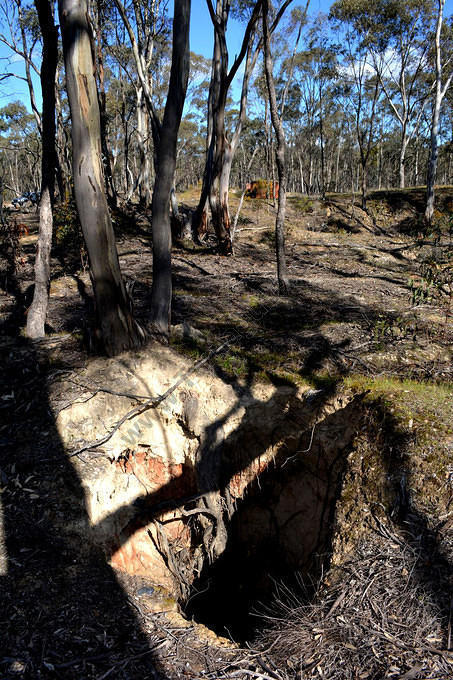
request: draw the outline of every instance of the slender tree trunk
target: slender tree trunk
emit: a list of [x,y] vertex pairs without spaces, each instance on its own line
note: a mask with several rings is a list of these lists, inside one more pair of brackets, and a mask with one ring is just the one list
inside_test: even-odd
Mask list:
[[361,206],[362,210],[367,211],[367,201],[366,197],[367,189],[367,162],[362,161],[361,164]]
[[430,224],[432,220],[434,212],[435,182],[437,170],[438,154],[438,136],[440,112],[440,103],[436,95],[436,98],[432,120],[430,142],[430,148],[427,172],[427,187],[426,202],[425,219],[428,224]]
[[335,192],[337,193],[339,190],[339,164],[340,160],[341,142],[341,136],[338,137],[337,148],[336,158],[335,169]]
[[[271,180],[272,192],[271,196],[268,197],[272,199],[273,208],[276,204],[275,197],[275,187],[276,183],[275,174],[275,164],[274,160],[278,152],[278,141],[277,144],[277,152],[274,153],[274,143],[271,139]],[[279,173],[279,169],[277,167],[277,173]],[[272,117],[272,110],[271,112],[271,119]]]
[[298,154],[297,159],[298,157],[298,161],[300,180],[300,189],[301,193],[305,193],[305,182],[304,177],[302,160],[300,154]]
[[35,283],[33,300],[28,312],[26,330],[28,337],[37,338],[45,336],[45,324],[48,305],[50,278],[50,255],[52,240],[53,219],[52,208],[54,191],[56,160],[57,161],[55,141],[56,130],[55,117],[55,80],[58,58],[58,32],[54,23],[53,6],[49,0],[35,0],[36,8],[43,40],[41,72],[41,82],[43,102],[42,123],[42,155],[41,194],[39,207],[40,215],[39,233],[35,261]]
[[319,89],[319,118],[320,140],[321,169],[320,178],[320,191],[322,200],[325,200],[325,162],[324,151],[323,116],[323,99],[322,86],[320,82]]
[[442,84],[441,32],[443,19],[443,11],[446,0],[438,0],[438,13],[435,40],[436,77],[435,82],[435,96],[433,106],[430,143],[430,149],[428,161],[427,176],[427,189],[426,198],[425,221],[429,224],[431,224],[434,212],[434,201],[435,193],[434,188],[436,176],[438,159],[438,139],[440,112],[443,99],[450,84],[452,79],[452,73],[448,78],[445,84]]
[[149,138],[149,115],[143,95],[143,88],[139,85],[136,90],[137,108],[137,135],[139,152],[140,168],[136,184],[139,190],[140,202],[146,207],[150,206],[152,195],[151,196],[150,177]]
[[4,189],[3,184],[3,178],[0,174],[0,224],[3,228],[6,225],[4,216],[3,207],[3,193]]
[[71,192],[70,181],[71,169],[69,135],[63,121],[63,116],[58,79],[58,73],[56,74],[55,89],[56,125],[56,150],[58,159],[57,174],[60,196],[62,201],[68,200]]
[[275,231],[277,271],[279,290],[279,295],[287,295],[289,291],[289,284],[287,274],[285,248],[285,234],[284,225],[286,206],[286,177],[285,154],[286,144],[282,122],[278,115],[278,109],[273,74],[273,66],[270,45],[268,21],[269,4],[267,0],[263,1],[263,24],[264,58],[267,88],[268,88],[271,118],[277,140],[276,159],[279,183],[279,192]]
[[381,190],[382,186],[382,167],[383,155],[382,142],[383,141],[379,140],[378,148],[377,169],[377,179],[378,189]]
[[399,159],[399,172],[400,188],[403,189],[405,188],[405,165],[408,142],[409,141],[406,133],[405,126],[403,128]]
[[[221,253],[227,255],[232,253],[231,226],[228,202],[228,185],[226,181],[229,177],[232,162],[245,113],[248,83],[258,52],[252,56],[252,45],[255,26],[258,20],[261,7],[261,0],[256,0],[244,34],[240,52],[236,57],[230,70],[228,72],[228,53],[226,39],[226,33],[231,0],[216,0],[214,11],[210,0],[208,0],[208,6],[214,27],[214,48],[209,99],[208,131],[209,147],[203,181],[203,186],[199,204],[194,214],[193,221],[195,229],[200,233],[200,227],[204,224],[206,199],[209,198],[212,220]],[[225,120],[225,110],[228,91],[235,74],[247,54],[247,61],[244,73],[241,100],[241,105],[237,130],[233,136],[238,138],[230,142],[226,139]]]
[[121,275],[113,229],[108,208],[101,155],[100,120],[96,83],[95,79],[91,35],[88,19],[87,0],[59,0],[59,15],[62,31],[67,89],[72,121],[73,163],[74,189],[79,216],[88,252],[91,276],[94,290],[101,337],[106,353],[112,355],[138,345],[143,339],[143,333],[133,318],[130,304]]
[[208,199],[214,228],[219,245],[220,253],[225,254],[231,254],[232,250],[231,236],[229,229],[229,214],[227,210],[228,222],[224,223],[224,210],[223,205],[226,198],[220,194],[221,176],[225,149],[227,145],[225,134],[225,111],[227,91],[227,55],[225,55],[226,45],[224,38],[226,19],[223,15],[222,1],[217,0],[216,16],[223,16],[223,42],[216,29],[215,33],[212,72],[208,108],[209,112],[208,127],[208,138],[209,144],[206,163],[203,178],[203,184],[199,203],[193,217],[193,224],[199,236],[203,234],[206,222],[206,204]]
[[168,337],[171,311],[172,282],[171,277],[171,230],[169,210],[170,196],[173,184],[176,164],[176,149],[178,132],[186,94],[189,71],[189,52],[190,0],[175,0],[174,7],[172,63],[168,93],[158,150],[158,166],[154,188],[152,206],[153,260],[153,281],[151,299],[151,329],[164,339]]
[[215,147],[214,126],[214,103],[218,96],[218,78],[215,74],[216,69],[218,69],[220,62],[220,46],[217,34],[214,32],[214,43],[210,85],[208,99],[206,150],[206,159],[202,181],[202,188],[199,201],[192,218],[192,226],[194,237],[198,240],[203,238],[207,229],[207,208],[208,198],[212,179]]
[[415,146],[415,150],[414,171],[414,186],[418,186],[419,184],[419,154],[420,148],[419,143],[419,139],[418,134],[416,139]]

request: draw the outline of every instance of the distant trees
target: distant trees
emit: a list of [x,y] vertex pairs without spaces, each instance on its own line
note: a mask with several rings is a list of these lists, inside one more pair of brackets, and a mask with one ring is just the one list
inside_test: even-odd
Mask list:
[[31,108],[36,121],[39,133],[41,133],[41,115],[38,108],[32,76],[33,72],[39,76],[39,69],[36,63],[36,51],[39,46],[40,36],[39,26],[36,14],[33,7],[18,0],[0,0],[0,15],[3,19],[2,24],[3,30],[0,34],[0,41],[17,56],[23,60],[25,76],[19,76],[13,72],[8,73],[10,77],[20,78],[26,82],[29,94]]
[[404,189],[406,181],[405,165],[408,145],[417,133],[428,103],[431,86],[425,75],[425,69],[429,66],[427,57],[430,46],[430,25],[433,13],[431,3],[424,0],[413,0],[403,3],[396,3],[391,0],[381,0],[378,8],[376,24],[373,28],[373,63],[382,86],[387,101],[400,127],[399,176],[399,186]]
[[[210,218],[220,253],[231,254],[233,238],[229,204],[230,183],[243,189],[248,179],[265,179],[279,184],[276,231],[279,291],[288,291],[284,254],[284,209],[287,190],[324,195],[329,191],[361,192],[364,210],[369,187],[399,186],[420,183],[427,167],[427,222],[433,218],[435,178],[451,183],[453,170],[453,97],[448,95],[453,73],[452,19],[443,17],[445,0],[377,0],[371,13],[366,0],[335,0],[328,15],[306,20],[306,8],[294,6],[290,17],[287,11],[293,0],[206,0],[206,14],[210,17],[214,39],[212,59],[190,54],[190,98],[186,101],[189,56],[187,37],[189,0],[176,0],[173,26],[164,0],[58,0],[66,71],[56,57],[57,30],[50,23],[56,0],[35,0],[35,7],[22,0],[0,0],[0,41],[23,63],[23,76],[7,65],[0,79],[22,78],[28,90],[31,113],[19,102],[0,108],[0,164],[6,201],[16,194],[42,186],[41,229],[37,261],[35,296],[41,300],[38,324],[35,301],[30,309],[27,324],[30,336],[44,333],[45,307],[51,227],[51,203],[55,176],[61,199],[69,197],[73,186],[88,252],[102,340],[110,355],[141,342],[143,333],[135,321],[121,275],[109,207],[121,201],[139,202],[146,210],[152,205],[154,278],[148,318],[155,334],[167,337],[171,304],[171,247],[170,210],[177,217],[176,190],[200,183],[198,206],[191,217],[195,233],[203,234]],[[242,21],[243,35],[238,52],[230,63],[228,45],[231,18]],[[43,110],[37,105],[36,75],[41,70]],[[41,133],[46,153],[41,155],[38,144]]]
[[354,117],[354,124],[360,159],[362,208],[366,210],[366,201],[368,165],[376,134],[376,111],[380,93],[380,82],[372,66],[372,24],[363,4],[357,3],[350,3],[346,0],[336,0],[330,11],[330,16],[337,26],[344,41],[342,52],[345,62],[342,78],[344,84],[343,91]]
[[40,137],[34,116],[28,112],[26,106],[21,102],[17,101],[6,105],[0,109],[0,161],[4,182],[4,188],[11,199],[22,194],[24,190],[33,191],[40,185]]
[[[159,141],[160,141],[161,122],[154,98],[155,63],[157,48],[161,47],[168,34],[163,4],[159,0],[151,3],[137,0],[127,4],[121,0],[113,0],[125,27],[135,65],[135,76],[133,82],[136,95],[137,127],[137,134],[140,157],[140,171],[137,183],[140,189],[140,197],[146,204],[150,203],[151,194],[150,173],[150,156],[152,151],[157,171]],[[152,134],[153,145],[150,144],[150,134]]]
[[[449,155],[451,99],[436,96],[436,22],[439,15],[438,0],[377,0],[371,13],[364,0],[333,3],[329,22],[323,15],[304,24],[294,60],[288,39],[294,24],[285,11],[291,0],[274,2],[269,4],[269,25],[274,57],[274,76],[277,102],[286,90],[284,129],[287,142],[288,190],[322,194],[326,191],[366,191],[368,186],[403,186],[423,182],[431,147],[431,129],[437,102],[439,160],[437,165],[440,181],[448,182],[452,162]],[[272,179],[275,136],[271,129],[262,58],[261,1],[211,0],[206,5],[214,37],[214,60],[191,55],[193,92],[182,120],[175,178],[175,189],[202,181],[199,204],[193,220],[194,226],[205,225],[209,213],[222,251],[230,249],[229,184],[241,186],[255,143],[241,144],[241,136],[254,126],[262,133],[249,173]],[[150,205],[171,59],[171,22],[162,1],[147,3],[140,0],[90,0],[91,29],[100,104],[102,154],[109,201],[139,199],[145,207]],[[5,66],[5,76],[23,77],[29,91],[31,111],[39,130],[42,122],[34,91],[42,44],[36,12],[22,0],[0,1],[0,40],[24,63],[24,76]],[[57,112],[58,185],[61,197],[68,193],[68,108],[60,66],[56,96]],[[442,12],[442,28],[438,36],[442,67],[441,91],[449,79],[451,58],[450,22]],[[238,54],[229,61],[228,46],[230,15],[243,21],[243,40]],[[247,144],[251,149],[249,159],[244,156]],[[4,160],[8,166],[11,153]]]
[[276,155],[276,161],[278,172],[279,191],[278,196],[278,204],[275,229],[275,236],[277,267],[277,276],[280,295],[287,295],[289,291],[289,284],[286,265],[285,240],[285,224],[287,171],[286,158],[286,143],[283,125],[283,113],[285,102],[285,88],[283,93],[279,112],[273,73],[273,63],[270,42],[269,17],[269,0],[263,0],[262,20],[263,34],[263,49],[264,67],[269,100],[270,114],[277,142]]

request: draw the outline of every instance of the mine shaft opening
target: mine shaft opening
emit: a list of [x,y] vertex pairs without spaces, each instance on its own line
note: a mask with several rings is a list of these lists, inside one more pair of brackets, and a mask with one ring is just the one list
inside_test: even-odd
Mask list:
[[[356,417],[351,418],[352,428],[340,422],[347,414],[342,410],[329,416],[312,438],[310,428],[298,440],[294,451],[286,449],[266,469],[249,484],[242,498],[236,500],[235,510],[228,523],[226,548],[218,558],[211,562],[206,558],[203,568],[194,581],[188,596],[180,605],[187,618],[203,624],[218,634],[242,644],[250,642],[267,621],[259,614],[271,608],[277,588],[283,584],[286,591],[302,595],[301,581],[305,584],[316,583],[328,565],[331,552],[337,503],[340,497],[348,455],[352,448]],[[300,441],[311,442],[311,447],[306,446],[299,453]],[[309,597],[309,588],[303,592]]]

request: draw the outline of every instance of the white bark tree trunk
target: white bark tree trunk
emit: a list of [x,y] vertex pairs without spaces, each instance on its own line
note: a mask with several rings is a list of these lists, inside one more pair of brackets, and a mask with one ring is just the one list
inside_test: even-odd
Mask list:
[[442,87],[442,60],[440,39],[443,20],[443,12],[445,0],[438,0],[438,12],[435,39],[436,76],[435,83],[435,96],[433,104],[430,144],[427,173],[427,189],[426,198],[425,221],[430,225],[434,214],[434,206],[435,190],[434,188],[437,170],[438,152],[438,137],[440,112],[443,99],[451,82],[452,73]]

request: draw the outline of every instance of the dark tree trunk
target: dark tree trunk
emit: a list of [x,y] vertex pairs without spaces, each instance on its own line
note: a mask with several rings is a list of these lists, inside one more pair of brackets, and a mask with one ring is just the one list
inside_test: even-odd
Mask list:
[[92,44],[86,0],[59,0],[59,14],[62,31],[68,97],[70,106],[72,123],[74,189],[78,211],[90,262],[90,272],[94,290],[101,337],[106,353],[112,355],[136,346],[143,340],[143,333],[133,318],[129,301],[121,275],[113,230],[107,202],[101,155],[101,141],[98,97],[95,79]]
[[271,118],[277,140],[276,161],[277,165],[279,186],[278,203],[275,231],[277,269],[279,295],[287,295],[289,291],[289,284],[287,275],[285,245],[285,233],[284,224],[286,208],[286,185],[287,177],[285,161],[285,154],[286,144],[282,122],[279,116],[273,74],[273,66],[270,45],[268,21],[269,4],[267,0],[263,0],[263,23],[264,57],[266,80],[268,90]]
[[168,93],[163,122],[161,127],[158,154],[157,174],[154,187],[152,205],[153,263],[153,280],[151,300],[151,325],[153,332],[164,338],[168,338],[170,321],[172,288],[171,271],[171,229],[169,209],[171,192],[173,185],[176,162],[176,153],[177,137],[186,94],[189,71],[189,52],[190,0],[175,0],[173,31],[173,44],[172,61]]
[[52,208],[57,160],[55,141],[56,128],[55,119],[55,80],[58,58],[58,31],[54,23],[53,10],[53,4],[48,0],[35,0],[38,17],[43,40],[41,74],[41,83],[43,103],[42,122],[42,163],[39,236],[36,250],[35,267],[35,284],[33,300],[28,312],[26,330],[28,337],[33,338],[43,337],[45,333],[45,324],[48,305],[50,277],[50,255],[52,240],[53,219]]

